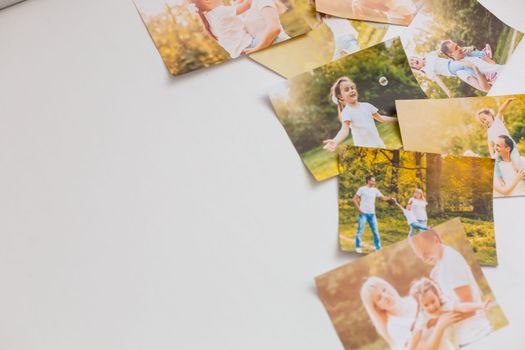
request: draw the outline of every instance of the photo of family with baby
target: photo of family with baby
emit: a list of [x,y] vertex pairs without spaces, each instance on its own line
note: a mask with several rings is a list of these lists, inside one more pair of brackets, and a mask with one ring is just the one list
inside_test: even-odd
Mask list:
[[[522,33],[504,24],[475,0],[454,1],[450,0],[429,0],[420,10],[402,37],[403,44],[409,58],[410,65],[426,93],[430,98],[475,96],[486,94],[501,74],[505,64],[522,38]],[[462,11],[457,11],[459,5]]]
[[304,18],[309,6],[306,0],[297,4],[287,0],[135,0],[138,9],[162,57],[172,74],[180,74],[235,58],[243,54],[249,54],[305,33],[311,29]]
[[399,121],[405,149],[410,150],[416,149],[430,152],[475,157],[489,157],[494,159],[494,197],[515,196],[525,196],[525,95],[510,95],[508,96],[491,96],[441,100],[427,100],[424,119],[417,111],[421,108],[420,101],[397,101],[397,106]]
[[483,265],[497,265],[492,207],[492,170],[495,162],[488,158],[442,156],[438,154],[346,146],[340,150],[339,203],[339,241],[342,250],[366,253],[379,250],[385,245],[400,241],[415,234],[456,217],[461,217],[479,262]]
[[393,349],[442,350],[457,349],[477,341],[495,330],[504,327],[508,322],[497,304],[472,250],[459,219],[454,219],[423,232],[409,237],[403,241],[385,248],[379,252],[355,261],[316,278],[317,289],[340,338],[346,349]]

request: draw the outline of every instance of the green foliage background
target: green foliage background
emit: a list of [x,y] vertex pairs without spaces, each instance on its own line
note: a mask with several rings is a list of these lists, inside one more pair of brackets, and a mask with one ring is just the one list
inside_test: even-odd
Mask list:
[[[459,216],[464,223],[468,237],[473,246],[480,264],[493,266],[497,264],[493,215],[492,182],[493,184],[492,170],[494,163],[492,159],[468,157],[450,157],[443,158],[437,154],[429,154],[395,150],[388,150],[354,147],[346,147],[341,149],[339,164],[341,172],[339,178],[339,233],[341,249],[351,251],[355,250],[355,236],[357,228],[357,210],[353,204],[352,199],[359,187],[365,185],[365,176],[370,175],[376,177],[377,187],[384,195],[396,198],[401,205],[405,206],[416,188],[422,189],[428,202],[427,211],[429,218],[428,226],[433,226]],[[405,239],[409,231],[409,227],[401,210],[396,205],[377,200],[376,205],[376,214],[381,238],[383,246]],[[372,251],[372,233],[367,225],[363,237],[364,251]]]

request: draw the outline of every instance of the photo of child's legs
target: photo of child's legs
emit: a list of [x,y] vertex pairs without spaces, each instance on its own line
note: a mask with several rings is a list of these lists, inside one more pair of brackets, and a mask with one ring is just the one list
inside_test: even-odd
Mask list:
[[417,229],[419,231],[417,232],[427,231],[428,229],[426,220],[417,220],[419,221],[410,224],[410,226],[409,237],[413,236],[416,232]]
[[521,156],[517,147],[516,143],[514,143],[514,147],[510,154],[510,158],[514,169],[516,172],[523,170],[523,167],[521,163]]

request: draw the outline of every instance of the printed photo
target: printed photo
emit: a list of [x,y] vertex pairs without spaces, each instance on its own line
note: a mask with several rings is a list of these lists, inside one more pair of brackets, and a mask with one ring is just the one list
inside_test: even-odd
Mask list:
[[402,25],[408,25],[413,19],[424,0],[316,0],[316,8],[318,12],[329,14],[335,16],[346,18],[353,19]]
[[412,68],[417,78],[428,97],[433,98],[480,96],[486,94],[503,71],[506,63],[523,37],[522,33],[506,25],[484,7],[477,0],[427,0],[402,36],[402,41]]
[[345,349],[416,349],[420,350],[431,349],[449,350],[458,349],[474,342],[509,324],[485,278],[459,219],[454,219],[418,234],[317,277],[315,281],[319,296]]
[[304,17],[310,7],[308,1],[300,0],[260,0],[134,0],[137,8],[162,58],[171,74],[177,75],[213,65],[238,57],[243,54],[249,54],[308,32],[310,28]]
[[[304,35],[281,44],[250,55],[250,58],[287,78],[306,72],[358,51],[380,43],[383,39],[389,27],[387,24],[358,21],[340,18],[316,12],[312,17],[311,24],[312,30]],[[316,9],[312,4],[312,14]]]
[[350,55],[308,72],[292,78],[273,89],[270,94],[270,98],[277,115],[306,166],[318,182],[338,174],[338,156],[336,150],[339,144],[396,149],[402,147],[395,109],[395,100],[408,96],[412,98],[426,98],[411,71],[399,39],[396,38]]
[[493,217],[492,178],[493,159],[450,156],[444,157],[438,154],[356,147],[345,147],[340,151],[339,202],[339,242],[342,250],[363,253],[380,250],[384,246],[394,243],[456,217],[461,218],[480,265],[497,266],[496,246]]
[[[440,100],[427,100],[422,104],[420,100],[396,101],[404,147],[407,150],[477,157],[489,157],[495,160],[494,169],[494,197],[515,196],[525,196],[525,95],[509,95],[507,96],[493,96]],[[423,115],[418,111],[425,111]]]

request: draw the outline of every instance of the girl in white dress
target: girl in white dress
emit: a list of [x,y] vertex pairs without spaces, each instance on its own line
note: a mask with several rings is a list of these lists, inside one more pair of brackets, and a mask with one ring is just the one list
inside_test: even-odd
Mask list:
[[341,123],[341,128],[337,134],[333,139],[328,139],[323,141],[324,149],[330,152],[334,152],[339,144],[345,140],[351,131],[354,145],[364,147],[385,148],[385,144],[381,138],[375,124],[375,120],[382,123],[396,123],[398,118],[380,115],[377,108],[369,103],[358,101],[358,93],[356,85],[349,77],[339,77],[331,88],[331,93],[332,101],[337,105],[338,117]]

